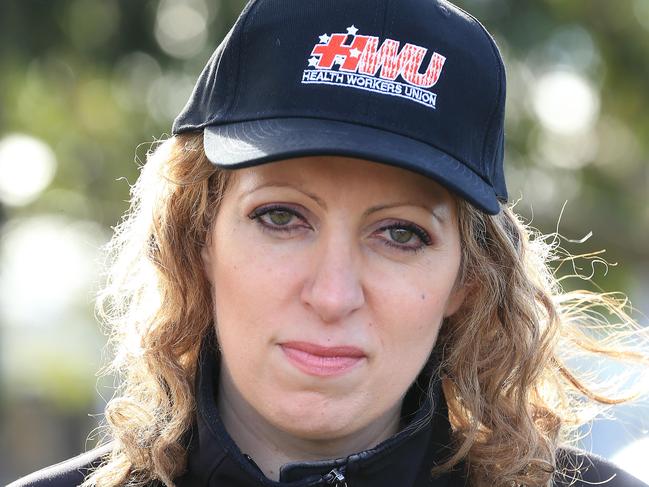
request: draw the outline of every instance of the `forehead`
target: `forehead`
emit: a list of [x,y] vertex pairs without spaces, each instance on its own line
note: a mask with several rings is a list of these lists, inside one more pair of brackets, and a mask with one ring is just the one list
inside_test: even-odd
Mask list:
[[265,186],[294,186],[308,191],[339,194],[344,187],[345,192],[358,196],[408,196],[431,202],[448,202],[455,199],[448,190],[430,178],[405,169],[363,159],[341,156],[309,156],[282,160],[251,167],[235,170],[232,183],[236,192],[250,192]]

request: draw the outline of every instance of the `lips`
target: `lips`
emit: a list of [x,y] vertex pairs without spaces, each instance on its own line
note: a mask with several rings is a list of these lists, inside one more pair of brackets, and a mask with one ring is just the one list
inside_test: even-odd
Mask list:
[[356,347],[348,346],[325,347],[311,343],[305,342],[285,342],[280,345],[286,357],[296,368],[309,375],[324,377],[341,375],[351,371],[356,366],[366,358],[366,354],[360,349]]

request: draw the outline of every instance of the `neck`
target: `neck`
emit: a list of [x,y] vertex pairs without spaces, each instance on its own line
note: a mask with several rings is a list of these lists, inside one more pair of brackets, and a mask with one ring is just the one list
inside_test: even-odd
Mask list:
[[401,402],[385,414],[361,430],[352,432],[343,436],[323,439],[304,438],[289,434],[275,427],[258,414],[237,391],[222,366],[220,376],[217,403],[225,428],[243,453],[249,455],[269,479],[279,480],[280,467],[286,463],[325,460],[345,457],[356,452],[368,449],[382,442],[398,432],[399,426]]

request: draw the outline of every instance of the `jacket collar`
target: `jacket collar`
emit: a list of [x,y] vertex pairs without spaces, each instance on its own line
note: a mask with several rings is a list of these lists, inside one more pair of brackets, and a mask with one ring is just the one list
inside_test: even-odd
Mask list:
[[[191,432],[187,472],[177,481],[179,486],[189,485],[255,487],[310,487],[330,485],[355,487],[412,486],[429,485],[431,468],[437,463],[442,461],[449,455],[450,431],[448,415],[439,380],[434,380],[433,395],[425,394],[436,362],[433,357],[407,393],[401,415],[406,426],[397,434],[374,447],[343,458],[314,462],[297,462],[284,465],[280,471],[280,481],[276,482],[267,478],[250,457],[241,452],[225,428],[216,405],[216,394],[218,389],[219,365],[218,352],[210,336],[202,348],[196,378],[197,415],[195,424]],[[449,482],[449,475],[437,478],[434,485],[442,487]]]

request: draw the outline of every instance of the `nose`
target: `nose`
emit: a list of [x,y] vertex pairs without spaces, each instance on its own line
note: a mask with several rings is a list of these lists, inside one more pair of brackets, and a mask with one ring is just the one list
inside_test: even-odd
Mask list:
[[361,307],[365,301],[365,297],[360,276],[360,257],[355,250],[349,238],[338,238],[322,239],[317,246],[310,262],[311,266],[301,294],[302,301],[308,306],[320,317],[323,322],[330,323],[337,322]]

